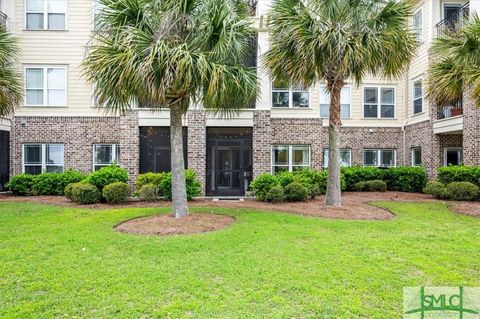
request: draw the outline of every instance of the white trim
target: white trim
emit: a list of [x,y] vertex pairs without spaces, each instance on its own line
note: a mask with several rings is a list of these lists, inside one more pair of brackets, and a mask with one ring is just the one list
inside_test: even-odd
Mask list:
[[[277,167],[287,167],[289,172],[292,172],[294,167],[298,167],[309,168],[311,167],[311,146],[307,144],[275,144],[271,145],[271,173],[274,174],[275,172],[274,168]],[[308,164],[306,165],[293,165],[293,147],[297,147],[295,146],[302,147],[307,147],[308,149]],[[276,147],[287,147],[288,149],[288,164],[286,165],[275,165],[274,162],[274,156],[275,158],[274,149]]]
[[[327,168],[328,167],[328,163],[326,162],[329,160],[328,156],[329,156],[329,148],[323,148],[322,155],[322,166],[323,168]],[[349,165],[341,165],[341,163],[340,162],[341,167],[351,167],[352,165],[352,149],[350,148],[340,148],[340,152],[344,151],[348,151],[349,157]],[[324,159],[327,159],[327,161],[326,160]]]
[[[390,148],[367,148],[363,149],[363,156],[362,163],[364,167],[396,167],[397,165],[397,153],[396,149]],[[393,151],[394,153],[394,162],[393,166],[383,166],[382,163],[382,152],[384,151]],[[365,162],[365,152],[367,152],[368,151],[375,151],[376,153],[377,161],[377,165],[366,165]]]
[[[388,85],[364,85],[362,91],[362,119],[367,119],[367,120],[371,119],[394,120],[398,119],[396,118],[397,112],[396,113],[397,104],[396,106],[397,101],[397,97],[396,95],[397,93],[396,86]],[[381,107],[382,103],[381,98],[381,90],[384,89],[393,89],[393,99],[394,97],[393,106],[394,116],[392,117],[382,117],[381,114]],[[368,104],[365,100],[365,90],[367,89],[377,89],[377,117],[365,117],[365,105]],[[390,104],[385,104],[388,105],[392,105]]]
[[445,15],[445,7],[448,6],[458,6],[458,8],[462,7],[465,3],[459,2],[444,2],[442,3],[441,12],[441,20],[444,20],[446,18]]
[[[43,173],[47,172],[47,167],[52,166],[56,166],[54,167],[61,166],[62,168],[62,173],[65,169],[65,147],[63,143],[23,143],[22,146],[22,173],[25,173],[25,166],[37,166],[41,168],[41,173]],[[47,164],[47,155],[46,151],[47,145],[57,145],[62,147],[62,160],[61,164]],[[41,163],[37,164],[26,164],[25,161],[25,147],[28,146],[41,146]]]
[[[424,27],[423,29],[424,23],[423,18],[424,14],[421,6],[413,13],[412,18],[412,27],[413,31],[415,34],[418,46],[425,42],[424,39]],[[415,18],[420,12],[420,26],[418,31],[420,31],[419,35],[419,39],[417,39],[417,30],[415,27]]]
[[[422,148],[418,146],[419,147],[412,147],[411,150],[411,166],[416,167],[422,166],[423,165],[422,154]],[[414,157],[414,153],[416,150],[420,150],[420,165],[415,165]]]
[[[24,107],[67,107],[68,103],[68,96],[67,92],[68,84],[68,67],[64,65],[44,65],[26,64],[23,65],[24,69],[24,104],[23,102]],[[63,104],[56,105],[52,104],[52,105],[48,104],[48,69],[63,69],[64,73],[64,91],[65,95]],[[43,104],[27,104],[27,69],[43,69]],[[40,88],[37,89],[40,90]]]
[[[271,108],[274,109],[310,109],[311,107],[311,91],[310,89],[304,90],[298,89],[294,89],[291,85],[287,88],[280,88],[274,89],[274,86],[272,80],[270,83],[270,90]],[[273,99],[273,93],[276,93],[274,92],[283,93],[288,93],[289,97],[288,106],[284,107],[280,107],[274,106]],[[308,106],[293,106],[293,93],[295,92],[308,93]]]
[[[92,145],[93,149],[92,150],[92,171],[95,171],[95,167],[106,167],[110,165],[114,162],[118,165],[120,160],[117,156],[117,151],[120,152],[120,147],[119,143],[97,143]],[[109,164],[98,164],[97,165],[95,155],[96,157],[96,147],[99,146],[110,146],[112,149],[111,157],[110,162]]]
[[448,166],[447,159],[447,152],[450,151],[457,151],[457,157],[459,154],[459,164],[460,166],[463,162],[463,148],[461,147],[445,147],[444,150],[444,166]]
[[[68,31],[68,5],[69,1],[65,0],[63,0],[65,5],[65,12],[52,12],[48,11],[48,0],[42,0],[44,6],[43,11],[33,11],[27,12],[27,1],[29,0],[24,0],[24,15],[23,13],[24,21],[24,30],[27,31]],[[28,29],[27,22],[27,14],[29,13],[34,13],[43,14],[44,24],[42,29]],[[48,26],[49,19],[48,17],[49,13],[56,14],[64,14],[64,20],[65,28],[63,29],[49,29]]]
[[[417,77],[412,80],[412,106],[412,115],[414,116],[425,112],[424,107],[424,88],[423,77],[421,76],[419,77]],[[421,86],[421,90],[422,90],[420,98],[415,98],[415,84],[417,83],[420,82]],[[415,113],[415,101],[421,99],[422,103],[422,110],[419,112]]]

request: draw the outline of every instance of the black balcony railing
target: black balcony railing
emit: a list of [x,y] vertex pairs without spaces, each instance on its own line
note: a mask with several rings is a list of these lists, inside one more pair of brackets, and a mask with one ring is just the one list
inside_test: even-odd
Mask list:
[[4,31],[6,30],[7,20],[7,15],[5,13],[1,12],[0,13],[0,28],[3,32]]
[[437,32],[437,36],[445,34],[457,32],[462,26],[465,19],[468,18],[470,9],[469,8],[469,3],[467,3],[460,7],[459,7],[457,11],[452,13],[447,17],[438,23],[436,25]]
[[441,107],[438,109],[437,118],[438,120],[450,118],[458,116],[463,115],[463,102],[464,101],[460,100],[450,105]]
[[244,0],[244,1],[248,6],[250,9],[252,17],[253,16],[257,15],[256,14],[257,6],[257,2],[259,1],[255,0]]

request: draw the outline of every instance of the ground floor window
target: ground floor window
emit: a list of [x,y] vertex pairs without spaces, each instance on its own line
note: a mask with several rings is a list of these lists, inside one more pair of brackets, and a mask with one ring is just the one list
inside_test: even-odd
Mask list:
[[364,149],[364,166],[385,167],[392,167],[396,166],[396,151],[392,149]]
[[463,162],[463,149],[461,148],[445,148],[444,153],[445,154],[444,159],[444,164],[445,166],[454,165],[461,165]]
[[420,147],[414,147],[416,148],[412,148],[411,153],[412,166],[421,166],[422,164],[422,152]]
[[98,170],[109,165],[114,162],[118,164],[120,161],[120,148],[118,144],[94,144],[93,154],[93,167],[94,171]]
[[[346,167],[352,166],[351,165],[351,149],[341,149],[340,152],[340,162],[341,166]],[[329,151],[328,149],[324,149],[323,154],[323,167],[328,167],[329,161]]]
[[61,173],[64,169],[64,144],[23,144],[22,169],[24,173],[37,175],[44,172],[51,173]]
[[272,172],[276,173],[283,171],[293,171],[310,167],[310,146],[306,145],[274,145],[272,148]]

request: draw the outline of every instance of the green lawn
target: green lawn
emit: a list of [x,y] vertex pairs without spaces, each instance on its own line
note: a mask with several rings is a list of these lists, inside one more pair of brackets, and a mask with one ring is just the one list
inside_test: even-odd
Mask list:
[[157,213],[157,209],[124,209],[99,211],[58,207],[34,204],[0,203],[0,318],[286,318],[400,318],[402,310],[402,287],[407,286],[433,285],[444,286],[480,286],[480,219],[452,214],[443,204],[387,203],[381,204],[397,214],[398,218],[388,221],[342,221],[243,210],[223,210],[238,219],[230,229],[208,234],[162,238],[117,233],[112,230],[113,225],[129,218]]

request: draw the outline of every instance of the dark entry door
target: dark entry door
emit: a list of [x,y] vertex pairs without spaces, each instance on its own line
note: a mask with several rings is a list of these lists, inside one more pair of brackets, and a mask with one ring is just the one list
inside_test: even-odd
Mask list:
[[9,142],[10,132],[6,131],[0,131],[0,191],[3,191],[5,185],[8,181],[9,177],[9,153],[10,155]]
[[230,134],[210,135],[207,141],[207,195],[214,196],[243,196],[251,180],[252,170],[251,137],[235,134],[234,131]]

